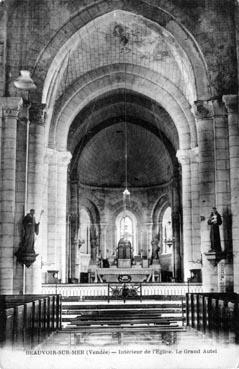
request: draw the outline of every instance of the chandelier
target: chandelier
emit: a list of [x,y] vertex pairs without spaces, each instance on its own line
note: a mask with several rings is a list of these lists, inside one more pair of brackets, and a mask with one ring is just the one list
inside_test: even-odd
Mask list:
[[125,184],[123,192],[123,199],[124,209],[126,212],[127,201],[131,200],[130,199],[130,192],[128,189],[128,132],[127,128],[126,111],[126,64],[125,66],[125,80],[124,99],[124,170]]

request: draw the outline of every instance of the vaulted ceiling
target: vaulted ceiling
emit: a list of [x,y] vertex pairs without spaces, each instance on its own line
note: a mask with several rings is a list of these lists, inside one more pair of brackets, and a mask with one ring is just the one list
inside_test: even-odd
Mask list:
[[152,80],[152,73],[156,73],[171,83],[189,101],[194,101],[194,83],[193,70],[185,52],[176,41],[166,30],[145,18],[120,10],[101,17],[89,23],[82,28],[77,38],[73,37],[62,52],[65,56],[57,81],[56,99],[61,105],[71,89],[73,94],[78,89],[76,82],[81,79],[87,81],[87,76],[103,67],[109,84],[117,64],[125,66],[125,74],[122,70],[119,76],[119,86],[105,91],[102,84],[102,94],[88,101],[75,117],[70,127],[68,135],[68,149],[73,155],[70,172],[77,176],[82,185],[102,187],[123,187],[125,182],[125,121],[127,126],[128,180],[129,187],[148,187],[168,183],[172,177],[176,160],[176,152],[179,147],[179,138],[175,123],[168,112],[158,103],[145,95],[127,87],[127,80],[130,75],[130,67],[134,65],[134,73],[137,73],[137,68],[144,68],[145,72],[144,78]]
[[91,22],[82,28],[77,38],[72,39],[61,51],[66,55],[61,68],[64,72],[59,74],[57,78],[59,81],[57,95],[58,97],[63,94],[67,87],[69,86],[81,76],[90,71],[105,66],[120,63],[138,65],[157,72],[168,79],[179,88],[189,101],[193,101],[195,81],[192,67],[184,50],[176,41],[169,32],[147,19],[125,11],[117,10],[113,12],[106,14]]
[[78,114],[70,128],[68,139],[68,148],[73,154],[71,170],[75,169],[79,182],[83,185],[101,187],[123,187],[126,179],[125,168],[125,151],[127,134],[127,168],[128,183],[129,187],[148,187],[166,183],[172,178],[175,159],[175,151],[179,146],[177,131],[168,113],[159,105],[142,95],[119,89],[118,91],[110,92],[91,102]]
[[135,187],[159,185],[169,181],[171,179],[173,172],[172,162],[169,154],[164,144],[157,136],[146,129],[136,124],[122,122],[116,123],[98,132],[88,143],[83,149],[78,162],[78,177],[81,184],[104,187],[123,187],[125,184],[125,167],[126,133],[127,135],[127,153],[128,157],[127,161],[128,179],[128,183],[129,187]]

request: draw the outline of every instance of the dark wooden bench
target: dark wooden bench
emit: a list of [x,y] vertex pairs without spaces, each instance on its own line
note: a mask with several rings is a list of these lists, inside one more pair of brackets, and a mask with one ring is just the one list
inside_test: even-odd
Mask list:
[[53,331],[61,328],[61,295],[26,295],[22,296],[16,295],[2,295],[0,298],[0,346],[15,346],[32,347],[40,342]]

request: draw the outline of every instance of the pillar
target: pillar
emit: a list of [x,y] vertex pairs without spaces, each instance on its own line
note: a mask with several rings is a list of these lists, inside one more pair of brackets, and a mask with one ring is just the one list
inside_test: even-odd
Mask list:
[[103,260],[104,259],[107,257],[106,249],[107,249],[106,239],[107,223],[105,223],[101,222],[100,225],[101,232],[100,235],[100,249]]
[[78,184],[77,180],[72,180],[70,184],[71,188],[70,195],[70,207],[68,217],[69,215],[70,227],[70,233],[69,237],[70,247],[70,262],[68,274],[70,279],[75,278],[79,278],[79,270],[76,274],[76,266],[78,259],[78,248],[79,250],[78,243],[79,221],[79,205],[78,188]]
[[201,256],[200,223],[200,219],[199,196],[199,148],[197,147],[192,148],[190,153],[191,169],[191,208],[192,240],[192,252],[191,269],[201,269]]
[[43,191],[42,206],[44,210],[43,218],[42,216],[41,221],[41,226],[40,224],[42,235],[42,243],[43,245],[41,257],[42,261],[42,283],[46,282],[48,281],[47,274],[47,270],[55,270],[50,265],[50,261],[48,257],[48,249],[49,251],[48,242],[49,220],[50,217],[49,212],[49,208],[51,208],[48,203],[49,191],[49,181],[52,175],[52,173],[49,169],[50,164],[53,156],[54,150],[47,148],[44,155],[43,168],[43,179],[42,177],[43,183],[42,185]]
[[154,235],[152,233],[153,224],[152,222],[148,222],[147,224],[146,222],[147,235],[147,239],[146,248],[145,253],[146,251],[147,259],[149,259],[151,257],[152,253],[152,245],[151,243]]
[[[26,211],[27,177],[27,166],[28,148],[29,126],[30,123],[29,118],[29,114],[30,102],[23,99],[19,107],[19,111],[17,131],[16,163],[16,190],[15,221],[14,244],[14,254],[18,250],[22,240],[22,221]],[[13,292],[16,294],[23,293],[24,287],[24,266],[20,263],[15,260],[14,265],[14,279]]]
[[201,101],[196,101],[193,107],[193,112],[195,116],[198,137],[199,155],[199,191],[200,227],[201,249],[203,266],[202,271],[203,287],[205,291],[217,291],[217,269],[207,258],[205,254],[210,250],[210,229],[207,223],[207,220],[211,212],[212,207],[216,205],[215,174],[215,151],[214,134],[213,111],[213,106],[212,101],[208,101],[200,100]]
[[191,205],[191,182],[190,159],[190,155],[191,149],[185,149],[183,150],[178,150],[176,155],[182,167],[182,204],[183,226],[183,260],[184,278],[185,282],[190,276],[190,262],[192,259],[192,228]]
[[57,253],[57,239],[56,241],[57,233],[57,150],[48,148],[49,157],[48,170],[48,218],[47,241],[47,267],[51,270],[58,270],[59,272],[59,267],[56,263]]
[[66,220],[67,212],[66,214],[67,192],[67,173],[68,165],[70,162],[72,156],[70,152],[66,151],[67,152],[57,152],[57,230],[56,234],[57,246],[57,251],[58,265],[60,266],[60,270],[59,277],[62,283],[65,283],[67,279],[67,273],[66,266],[67,262],[66,241]]
[[239,170],[239,127],[238,104],[238,95],[224,95],[223,98],[228,114],[229,145],[230,165],[230,177],[231,199],[232,226],[233,257],[233,274],[234,292],[239,293],[239,224],[238,220],[239,198],[239,178],[238,174]]
[[[216,206],[219,212],[222,216],[222,224],[220,228],[221,247],[224,252],[224,257],[218,264],[218,292],[232,291],[233,287],[233,281],[232,258],[231,259],[232,248],[231,213],[230,177],[229,148],[228,125],[227,111],[221,99],[213,99],[214,119],[215,147],[215,166],[216,174],[215,172],[216,182],[215,186],[216,192]],[[221,279],[219,275],[223,276]]]
[[[179,194],[180,188],[179,168],[175,171],[174,179],[172,189],[171,203],[172,205],[172,223],[173,239],[173,243],[172,248],[173,246],[172,254],[174,270],[173,271],[176,282],[183,280],[183,276],[182,257],[183,250],[181,242],[181,219],[180,202],[180,198]],[[162,225],[159,226],[162,228]]]
[[[42,104],[32,103],[31,105],[29,118],[30,122],[29,137],[29,149],[28,172],[28,183],[27,206],[27,211],[32,208],[35,209],[36,222],[39,220],[42,209],[43,194],[48,188],[43,188],[44,182],[43,180],[44,176],[44,166],[45,144],[45,106]],[[25,279],[25,292],[28,294],[36,294],[41,292],[41,281],[42,283],[41,272],[42,236],[41,224],[39,234],[35,241],[35,252],[39,255],[34,263],[28,268],[26,268]]]
[[14,250],[14,239],[15,217],[15,205],[16,183],[16,143],[17,133],[18,105],[21,99],[17,98],[1,98],[1,108],[0,112],[1,116],[2,129],[1,172],[2,170],[1,193],[1,222],[0,257],[0,294],[9,294],[13,293]]

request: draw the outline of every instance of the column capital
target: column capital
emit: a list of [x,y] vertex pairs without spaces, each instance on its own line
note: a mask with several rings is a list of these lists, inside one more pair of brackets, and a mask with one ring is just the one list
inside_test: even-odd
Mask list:
[[192,106],[192,112],[197,120],[211,119],[213,116],[214,115],[213,104],[211,100],[196,100]]
[[70,162],[71,158],[72,158],[72,154],[68,151],[57,151],[57,160],[58,164],[62,166],[66,166],[67,167]]
[[46,104],[38,103],[34,102],[30,104],[32,105],[31,106],[29,110],[29,116],[30,122],[34,124],[45,125],[46,117]]
[[11,118],[15,118],[17,119],[19,114],[19,110],[18,107],[11,107],[5,106],[3,107],[2,108],[2,113],[4,117],[8,118],[13,117]]
[[1,117],[5,117],[9,118],[12,117],[17,119],[19,114],[20,107],[22,102],[22,99],[18,97],[3,97],[1,98],[0,99],[0,113]]
[[181,165],[185,165],[190,163],[191,153],[191,149],[181,149],[177,151],[176,156],[177,157],[179,162]]
[[223,95],[222,99],[226,107],[228,113],[238,113],[238,95]]

